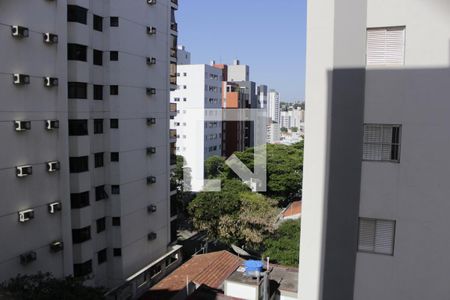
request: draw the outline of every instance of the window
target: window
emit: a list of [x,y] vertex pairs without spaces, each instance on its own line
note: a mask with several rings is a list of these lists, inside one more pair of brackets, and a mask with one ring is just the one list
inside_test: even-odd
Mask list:
[[99,168],[104,166],[104,153],[102,152],[98,153],[95,153],[94,156],[94,162],[95,168]]
[[110,95],[118,95],[119,93],[119,89],[118,85],[111,85],[110,88]]
[[100,265],[105,262],[107,261],[107,249],[105,249],[107,248],[103,249],[97,252],[97,257],[98,265]]
[[113,251],[113,255],[116,257],[120,257],[122,254],[121,248],[114,248]]
[[358,251],[389,255],[393,255],[394,251],[394,247],[395,233],[396,222],[392,220],[384,220],[364,218],[359,218],[359,225]]
[[121,224],[121,218],[119,217],[112,217],[112,226],[120,226]]
[[110,119],[110,128],[114,129],[118,129],[119,127],[119,120],[117,119]]
[[72,229],[72,235],[73,243],[76,244],[82,243],[91,239],[91,231],[90,226],[88,226],[83,228],[77,229]]
[[103,86],[101,85],[94,85],[93,88],[93,99],[96,100],[103,100]]
[[101,233],[101,232],[105,231],[106,227],[106,218],[104,217],[101,218],[96,220],[96,229],[97,233]]
[[86,276],[92,273],[92,260],[89,260],[89,261],[79,264],[74,264],[74,277],[81,277]]
[[87,99],[87,83],[77,82],[68,82],[68,98],[71,99]]
[[75,22],[83,24],[87,24],[87,9],[76,5],[68,5],[67,14],[67,18],[68,22]]
[[102,32],[103,28],[103,18],[99,16],[94,14],[93,17],[93,28],[94,30]]
[[118,27],[119,25],[119,18],[117,17],[110,17],[110,26],[113,27]]
[[110,51],[110,61],[118,61],[119,59],[119,52],[117,51]]
[[69,43],[67,48],[68,56],[68,60],[84,61],[85,63],[87,60],[87,46],[82,45],[78,44]]
[[400,149],[401,127],[400,125],[371,124],[365,124],[364,127],[363,154],[363,159],[371,161],[381,161],[400,162]]
[[111,159],[110,157],[111,162],[119,162],[119,152],[111,152]]
[[96,201],[100,201],[108,198],[108,196],[105,190],[105,186],[103,185],[95,187],[95,193]]
[[118,185],[112,185],[111,188],[111,194],[115,194],[116,195],[120,194],[120,186]]
[[386,65],[404,65],[405,49],[405,27],[388,27],[386,28],[371,28],[367,29],[367,66]]
[[88,156],[85,156],[81,157],[70,157],[69,160],[70,169],[70,173],[76,173],[87,172],[89,169],[89,163],[88,165],[89,158]]
[[89,191],[85,191],[87,192],[77,193],[73,193],[70,195],[71,203],[71,209],[78,209],[89,206],[90,204],[89,195]]
[[73,120],[69,120],[69,136],[81,136],[88,135],[88,125],[87,120],[75,120],[71,119]]
[[99,50],[93,49],[93,64],[95,65],[102,66],[103,64],[103,52]]
[[103,119],[94,119],[94,134],[103,134]]

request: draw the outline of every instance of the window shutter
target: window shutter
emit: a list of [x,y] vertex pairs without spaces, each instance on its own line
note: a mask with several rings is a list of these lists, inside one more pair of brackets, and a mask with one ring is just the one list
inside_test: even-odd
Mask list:
[[361,251],[368,251],[372,252],[374,250],[375,232],[375,220],[367,219],[360,219],[359,226],[359,235],[358,250]]
[[376,220],[376,228],[375,243],[374,252],[382,254],[392,255],[393,253],[394,243],[395,221],[383,220]]
[[405,27],[390,27],[388,28],[383,28],[367,29],[367,65],[404,65],[405,41]]

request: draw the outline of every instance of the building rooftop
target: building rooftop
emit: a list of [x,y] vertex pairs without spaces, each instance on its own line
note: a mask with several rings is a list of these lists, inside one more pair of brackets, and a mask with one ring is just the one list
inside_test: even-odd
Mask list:
[[237,298],[229,296],[224,295],[220,290],[213,289],[207,286],[203,285],[202,285],[193,292],[186,300],[244,300],[241,298]]
[[242,264],[243,259],[227,251],[220,251],[211,253],[198,255],[193,257],[153,287],[140,300],[169,299],[180,291],[185,288],[188,282],[192,282],[198,285],[205,285],[211,288],[216,289],[220,288],[225,279],[237,269]]
[[286,218],[292,217],[294,216],[301,215],[302,209],[302,202],[300,201],[294,201],[289,205],[283,213],[283,217]]

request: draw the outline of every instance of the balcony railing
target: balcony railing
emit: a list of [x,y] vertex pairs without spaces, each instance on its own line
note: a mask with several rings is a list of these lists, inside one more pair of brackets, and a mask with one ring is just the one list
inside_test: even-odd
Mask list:
[[177,83],[177,76],[175,75],[170,75],[169,80],[170,84],[172,85],[176,85]]
[[177,49],[175,48],[171,48],[170,51],[170,56],[174,58],[177,58]]
[[172,139],[176,139],[177,137],[177,130],[173,129],[170,129],[169,132],[169,138]]
[[178,30],[178,24],[175,22],[171,22],[170,28],[172,28],[170,29],[177,32]]
[[177,104],[175,103],[170,103],[170,112],[172,113],[176,113],[177,111]]
[[178,5],[178,0],[171,0],[171,2],[177,5]]

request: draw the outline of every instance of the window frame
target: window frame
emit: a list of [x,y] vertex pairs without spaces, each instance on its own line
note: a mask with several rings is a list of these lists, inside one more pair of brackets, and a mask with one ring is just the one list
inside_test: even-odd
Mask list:
[[[362,156],[362,161],[367,162],[377,162],[394,163],[399,164],[401,160],[401,156],[402,132],[403,129],[401,124],[392,124],[370,123],[363,123],[363,134],[362,149],[363,147]],[[385,128],[389,128],[392,130],[397,127],[398,131],[397,135],[398,142],[396,143],[392,142],[388,143],[383,141],[384,137],[382,134],[380,143],[372,142],[366,142],[366,137],[365,133],[366,129],[366,125],[367,126],[377,127],[375,126],[381,127],[381,131],[383,135],[383,133]],[[380,145],[381,149],[380,159],[371,159],[365,157],[365,151],[366,145]],[[390,157],[392,157],[393,146],[397,148],[397,152],[396,155],[397,159],[383,159],[382,155],[383,153],[383,148],[390,145],[391,152]],[[393,132],[391,136],[394,136]]]

